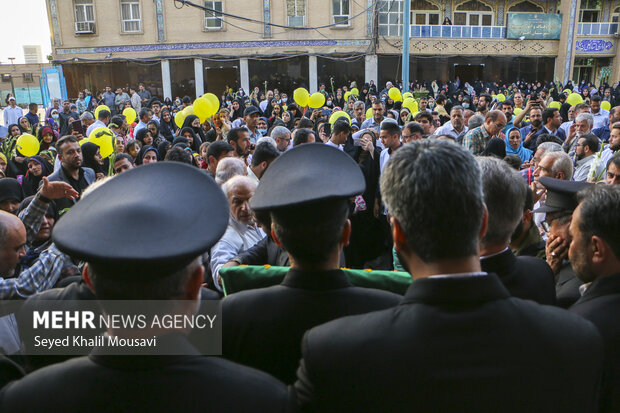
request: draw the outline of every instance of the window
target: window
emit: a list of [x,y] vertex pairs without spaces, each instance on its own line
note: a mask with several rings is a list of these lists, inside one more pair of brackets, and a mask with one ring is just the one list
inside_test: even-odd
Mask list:
[[142,28],[141,23],[140,5],[139,0],[121,0],[121,10],[122,32],[140,32]]
[[205,7],[215,11],[205,10],[205,20],[204,25],[205,29],[210,30],[218,30],[222,28],[222,14],[217,12],[222,12],[222,1],[205,1],[204,3]]
[[617,7],[614,11],[612,17],[612,22],[617,23],[620,21],[620,7]]
[[538,5],[526,0],[510,7],[508,11],[509,12],[516,12],[537,13],[543,13],[544,11],[542,7]]
[[287,22],[287,26],[297,27],[301,27],[305,26],[305,16],[306,0],[286,0]]
[[92,0],[75,0],[74,4],[75,10],[75,33],[95,33],[95,27],[94,8]]
[[332,5],[333,23],[339,26],[350,26],[349,19],[349,15],[350,11],[349,0],[332,0]]
[[377,3],[379,14],[379,34],[385,36],[402,36],[402,28],[401,19],[403,8],[402,0],[379,0]]
[[579,17],[579,22],[598,22],[601,12],[601,0],[582,0],[580,8]]
[[453,24],[456,25],[481,26],[493,26],[493,11],[491,7],[477,0],[470,0],[457,6],[456,10],[454,13],[454,19]]
[[410,20],[411,24],[420,25],[438,25],[440,16],[439,11],[439,7],[425,0],[411,0],[411,13]]

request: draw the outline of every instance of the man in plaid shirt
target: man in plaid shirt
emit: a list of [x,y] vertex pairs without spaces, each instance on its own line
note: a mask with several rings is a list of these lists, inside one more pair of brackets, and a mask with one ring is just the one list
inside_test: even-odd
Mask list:
[[75,198],[79,195],[70,185],[64,182],[49,182],[47,178],[43,178],[43,185],[29,206],[21,214],[21,220],[13,215],[5,212],[0,212],[0,299],[25,298],[36,293],[53,287],[58,280],[69,258],[63,254],[52,244],[49,249],[41,253],[38,260],[30,267],[24,270],[18,275],[13,277],[19,259],[25,255],[25,249],[34,239],[39,230],[50,200],[61,198]]
[[485,118],[485,122],[480,126],[471,130],[464,136],[462,144],[466,149],[474,155],[481,156],[491,138],[498,136],[506,125],[507,121],[505,115],[500,110],[494,110],[487,113]]

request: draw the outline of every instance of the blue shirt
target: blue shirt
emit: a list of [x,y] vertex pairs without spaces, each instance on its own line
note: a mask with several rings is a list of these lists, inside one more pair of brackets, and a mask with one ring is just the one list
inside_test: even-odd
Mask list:
[[608,142],[610,134],[610,130],[608,126],[604,126],[604,127],[597,128],[592,130],[592,133],[604,142]]

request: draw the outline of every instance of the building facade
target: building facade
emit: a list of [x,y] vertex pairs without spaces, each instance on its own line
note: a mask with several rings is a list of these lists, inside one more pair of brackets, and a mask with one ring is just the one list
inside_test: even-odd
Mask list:
[[[69,96],[74,98],[81,89],[100,90],[106,86],[119,87],[134,86],[141,82],[156,95],[164,97],[195,96],[206,92],[221,93],[226,85],[232,88],[292,89],[301,85],[315,91],[321,82],[329,89],[351,82],[399,80],[401,76],[403,1],[412,1],[409,31],[411,80],[446,80],[458,76],[465,81],[479,78],[493,80],[566,80],[615,83],[620,79],[620,63],[617,50],[620,0],[250,0],[243,2],[228,0],[196,0],[198,8],[173,0],[47,0],[52,40],[54,64],[62,66]],[[508,18],[529,13],[561,15],[556,38],[510,38]],[[447,17],[451,22],[450,26],[442,24]]]

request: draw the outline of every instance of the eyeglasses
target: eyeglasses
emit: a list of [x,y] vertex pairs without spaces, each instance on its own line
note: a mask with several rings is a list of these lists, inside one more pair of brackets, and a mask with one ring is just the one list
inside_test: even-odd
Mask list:
[[546,232],[549,232],[551,228],[551,223],[556,220],[572,216],[572,213],[564,213],[558,215],[551,218],[544,218],[546,219],[541,222],[541,224]]

